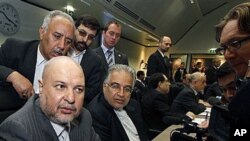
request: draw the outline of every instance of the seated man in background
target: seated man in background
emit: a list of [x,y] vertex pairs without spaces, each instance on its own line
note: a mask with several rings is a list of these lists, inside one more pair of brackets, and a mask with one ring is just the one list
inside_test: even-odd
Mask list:
[[140,70],[138,71],[137,72],[137,76],[134,88],[132,92],[132,94],[131,98],[133,98],[137,100],[139,102],[140,102],[142,95],[146,87],[145,82],[145,75],[144,71]]
[[175,82],[182,82],[185,75],[186,74],[187,74],[186,68],[185,67],[185,63],[183,62],[181,62],[180,66],[176,71],[174,77]]
[[168,97],[167,97],[169,90],[170,83],[165,75],[161,73],[156,73],[152,75],[151,76],[149,80],[149,88],[142,97],[141,105],[143,113],[143,116],[147,125],[148,125],[148,128],[161,131],[165,130],[167,127],[173,124],[180,124],[187,120],[191,120],[196,116],[191,112],[187,112],[186,115],[175,114],[170,112],[170,105],[168,105]]
[[204,111],[206,109],[205,105],[209,105],[209,104],[204,102],[204,101],[198,99],[197,94],[203,90],[206,85],[206,78],[204,74],[200,72],[196,72],[189,75],[189,86],[183,88],[182,90],[177,96],[174,100],[171,106],[171,112],[177,113],[180,114],[185,114],[189,111],[190,111],[197,115]]
[[208,98],[208,102],[212,105],[219,104],[229,104],[229,103],[235,94],[236,92],[236,86],[235,82],[236,74],[233,68],[226,62],[221,65],[221,66],[217,71],[217,76],[218,82],[217,84],[221,91],[220,92],[220,97],[215,98],[217,97],[212,96]]
[[0,50],[0,83],[0,93],[1,91],[0,98],[0,121],[2,116],[2,112],[6,111],[11,110],[15,111],[22,107],[28,98],[32,96],[34,92],[38,93],[38,80],[41,79],[41,73],[47,61],[52,58],[58,56],[65,55],[69,49],[73,41],[74,31],[75,27],[72,17],[65,13],[57,10],[49,12],[49,14],[45,16],[43,23],[39,30],[40,40],[26,41],[15,39],[8,39],[1,45]]
[[135,80],[135,71],[130,67],[126,65],[116,64],[109,68],[108,73],[104,81],[103,86],[103,93],[98,95],[91,101],[87,107],[89,110],[93,118],[93,125],[96,131],[99,135],[102,141],[129,141],[127,140],[136,141],[140,141],[138,140],[144,141],[148,139],[144,121],[143,120],[138,102],[136,100],[130,99],[132,90],[134,86]]
[[90,113],[84,108],[82,108],[84,96],[85,88],[84,74],[80,65],[68,57],[62,56],[54,58],[46,63],[42,76],[42,80],[39,80],[39,95],[33,95],[21,109],[9,117],[0,125],[0,139],[8,141],[55,141],[59,140],[62,141],[61,137],[66,141],[78,141],[82,140],[89,141],[100,141],[99,136],[95,132],[92,126],[92,121]]
[[236,93],[236,86],[235,82],[236,74],[233,68],[231,67],[229,63],[225,62],[220,67],[217,71],[217,75],[218,83],[222,91],[222,97],[219,99],[215,97],[209,97],[208,102],[213,106],[211,111],[209,123],[206,119],[202,124],[198,126],[202,128],[207,128],[208,126],[208,131],[213,138],[221,141],[225,141],[229,140],[229,133],[230,133],[229,129],[231,117],[228,111],[228,105],[231,100]]

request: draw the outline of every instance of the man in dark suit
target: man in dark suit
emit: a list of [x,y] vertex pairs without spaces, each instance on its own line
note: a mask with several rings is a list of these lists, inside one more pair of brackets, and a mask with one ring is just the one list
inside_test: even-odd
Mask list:
[[137,100],[139,103],[141,99],[141,97],[142,95],[146,86],[145,83],[144,78],[145,80],[145,72],[141,70],[139,70],[136,75],[137,75],[135,84],[132,94],[131,98],[133,98]]
[[150,76],[155,73],[162,73],[167,76],[170,80],[172,80],[171,69],[171,65],[168,57],[164,55],[169,49],[172,45],[172,43],[170,37],[164,36],[160,39],[160,41],[159,46],[157,51],[155,53],[151,54],[149,58],[148,59],[147,64],[148,62],[147,69],[147,76]]
[[212,65],[210,66],[205,70],[206,80],[207,85],[211,85],[213,83],[217,81],[216,73],[221,64],[221,60],[218,58],[216,58],[212,60]]
[[136,87],[142,91],[143,91],[146,85],[145,86],[145,82],[144,78],[145,80],[145,75],[144,71],[139,70],[137,73],[137,77],[135,78],[137,78],[135,83],[135,87]]
[[103,63],[104,64],[105,72],[106,73],[109,67],[115,64],[121,64],[128,65],[128,60],[127,56],[116,49],[115,50],[115,46],[118,42],[120,38],[121,34],[121,26],[118,22],[114,21],[109,21],[105,26],[102,32],[102,43],[100,47],[94,49],[95,52],[100,56]]
[[86,89],[85,93],[84,104],[87,105],[101,90],[101,82],[103,73],[102,64],[100,57],[92,50],[89,48],[93,42],[100,29],[100,25],[97,19],[92,16],[88,15],[84,15],[80,17],[75,21],[76,30],[75,31],[75,40],[73,45],[71,49],[68,54],[69,56],[81,65],[85,75],[86,85]]
[[171,106],[171,112],[182,114],[186,114],[189,110],[190,111],[197,115],[204,111],[206,109],[205,105],[208,106],[209,106],[209,104],[203,101],[198,99],[197,94],[203,90],[206,85],[206,79],[204,74],[199,72],[194,72],[196,73],[190,74],[189,79],[189,86],[183,88],[182,90],[177,96],[173,102]]
[[[190,112],[186,112],[188,116],[176,114],[170,112],[170,105],[168,105],[168,95],[167,97],[170,88],[170,84],[167,77],[164,74],[160,73],[155,73],[150,77],[149,82],[149,88],[142,97],[141,105],[143,113],[143,116],[149,128],[152,129],[162,131],[164,130],[169,126],[173,124],[180,124],[184,122],[184,120],[191,120],[191,118],[194,118],[194,114]],[[189,116],[191,117],[189,119],[188,115]]]
[[103,85],[103,92],[95,97],[87,107],[89,110],[93,118],[93,125],[96,131],[99,135],[102,141],[137,141],[141,140],[144,141],[148,139],[146,131],[141,113],[138,102],[132,99],[130,99],[132,90],[134,86],[135,80],[135,71],[130,67],[126,65],[117,64],[110,67],[108,71],[108,74],[105,79]]
[[0,126],[0,140],[13,141],[61,141],[61,137],[65,140],[76,141],[86,140],[87,141],[100,141],[99,136],[95,132],[92,126],[92,121],[91,116],[87,109],[82,108],[84,96],[85,88],[84,74],[81,66],[70,58],[65,56],[53,58],[46,64],[42,75],[42,79],[39,79],[39,95],[33,95],[23,107],[15,113],[7,118]]
[[175,73],[174,78],[175,82],[182,82],[184,77],[187,73],[185,66],[185,63],[183,62],[181,62],[180,66]]
[[74,31],[75,27],[72,17],[65,13],[57,10],[50,12],[44,19],[43,23],[39,30],[40,40],[30,41],[23,41],[15,39],[7,39],[2,45],[0,49],[0,89],[0,111],[11,110],[15,111],[21,107],[25,103],[26,99],[33,95],[35,89],[35,92],[38,92],[38,81],[41,77],[41,73],[46,62],[50,59],[57,56],[65,55],[69,49],[73,41]]
[[[236,84],[238,88],[236,94],[232,99],[228,107],[230,113],[236,122],[231,124],[231,139],[229,139],[233,141],[240,140],[248,140],[250,133],[250,107],[250,97],[249,93],[250,89],[250,82],[249,78],[250,70],[249,64],[250,56],[250,40],[249,35],[250,37],[249,22],[250,18],[249,14],[250,10],[250,3],[246,2],[238,5],[233,8],[228,12],[220,23],[216,27],[216,40],[220,43],[221,47],[221,52],[224,56],[226,60],[234,69],[239,79]],[[245,137],[239,136],[233,136],[237,129],[246,129],[248,132],[243,136]]]

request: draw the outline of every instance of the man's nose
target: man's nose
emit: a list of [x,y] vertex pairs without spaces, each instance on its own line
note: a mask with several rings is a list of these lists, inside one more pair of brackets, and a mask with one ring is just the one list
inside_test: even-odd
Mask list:
[[75,102],[75,98],[74,91],[72,90],[68,90],[64,97],[67,102],[71,104],[73,104]]

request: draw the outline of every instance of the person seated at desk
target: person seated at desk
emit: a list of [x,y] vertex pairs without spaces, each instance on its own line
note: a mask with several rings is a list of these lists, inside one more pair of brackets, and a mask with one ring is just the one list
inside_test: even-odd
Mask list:
[[[0,126],[0,140],[9,141],[84,141],[100,141],[99,136],[95,132],[92,126],[92,120],[89,111],[82,107],[83,103],[85,88],[85,78],[81,66],[71,59],[65,56],[51,58],[47,63],[42,74],[42,79],[39,80],[39,94],[33,95],[21,109],[6,119]],[[64,137],[64,140],[60,139]]]
[[148,126],[148,128],[161,131],[165,130],[167,127],[173,124],[180,124],[184,122],[182,121],[190,120],[196,116],[191,112],[184,113],[187,115],[183,115],[175,114],[170,112],[170,105],[168,105],[168,99],[167,95],[169,91],[170,82],[169,81],[167,77],[162,73],[155,73],[150,77],[149,82],[149,87],[146,91],[142,98],[141,105],[143,113],[143,116]]
[[230,115],[228,111],[228,105],[233,97],[234,96],[236,95],[236,82],[235,84],[236,73],[232,67],[228,62],[224,62],[221,66],[217,71],[218,84],[223,91],[222,98],[218,99],[214,97],[209,97],[208,102],[212,105],[213,105],[210,116],[210,120],[209,121],[207,120],[203,122],[198,126],[201,128],[208,128],[208,131],[212,138],[219,140],[226,141],[229,139],[229,133],[230,123],[229,123],[231,119]]
[[96,96],[87,106],[93,118],[93,125],[96,131],[99,135],[102,141],[137,141],[141,140],[143,141],[148,140],[145,124],[143,120],[139,104],[136,100],[129,98],[131,97],[131,93],[135,83],[136,74],[134,69],[126,65],[116,64],[108,68],[108,73],[104,81],[103,86],[103,92]]
[[217,71],[218,86],[220,87],[221,91],[221,98],[211,97],[208,98],[208,101],[211,105],[222,104],[228,105],[231,100],[236,93],[236,84],[235,80],[236,76],[236,72],[234,70],[228,62],[226,62],[221,65],[221,66]]
[[206,108],[205,104],[206,105],[210,105],[209,104],[204,102],[204,101],[198,99],[197,94],[203,90],[206,85],[206,78],[204,74],[204,73],[199,72],[195,72],[195,73],[190,74],[189,79],[189,84],[188,86],[183,88],[183,89],[178,95],[173,102],[171,106],[171,110],[170,111],[174,113],[183,114],[183,115],[190,111],[197,115],[204,111]]

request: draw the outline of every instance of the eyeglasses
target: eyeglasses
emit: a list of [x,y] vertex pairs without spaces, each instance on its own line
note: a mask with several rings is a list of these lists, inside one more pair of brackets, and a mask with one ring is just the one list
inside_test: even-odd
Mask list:
[[85,30],[77,28],[79,29],[77,29],[78,31],[80,36],[84,37],[88,36],[87,39],[91,41],[93,41],[95,38],[95,36],[91,34],[88,34]]
[[[112,83],[110,84],[106,83],[111,89],[114,93],[120,92],[122,88],[122,86],[118,83]],[[129,94],[133,93],[132,92],[132,90],[131,86],[124,86],[123,89],[124,93]]]
[[240,48],[241,48],[242,44],[247,41],[250,40],[250,36],[248,36],[240,40],[238,40],[232,41],[226,44],[222,44],[220,45],[221,47],[217,49],[216,48],[216,53],[220,55],[224,55],[226,51],[226,50],[231,51],[229,52],[235,51]]

